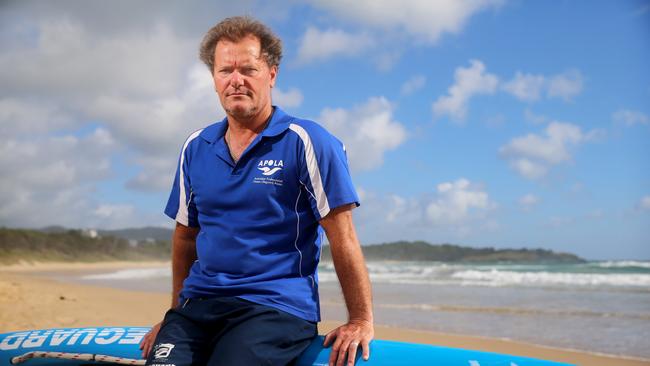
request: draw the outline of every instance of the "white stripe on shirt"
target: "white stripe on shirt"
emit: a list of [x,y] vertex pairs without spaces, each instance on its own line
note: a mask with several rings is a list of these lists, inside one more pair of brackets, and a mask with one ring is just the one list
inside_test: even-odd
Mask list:
[[296,124],[290,124],[289,128],[299,135],[304,145],[305,155],[305,159],[314,195],[317,205],[317,209],[322,219],[328,214],[330,210],[329,204],[322,183],[320,171],[310,136],[304,128]]
[[191,193],[188,201],[187,196],[185,189],[184,180],[184,171],[183,167],[185,159],[185,152],[187,147],[192,140],[199,136],[203,129],[201,129],[191,134],[186,141],[181,152],[181,155],[179,165],[179,207],[176,216],[176,221],[185,226],[189,226],[189,215],[188,208],[190,203],[191,197]]

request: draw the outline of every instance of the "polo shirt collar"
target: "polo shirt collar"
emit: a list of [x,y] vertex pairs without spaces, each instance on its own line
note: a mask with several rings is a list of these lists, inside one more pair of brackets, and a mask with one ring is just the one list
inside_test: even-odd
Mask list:
[[273,106],[273,112],[271,118],[267,127],[262,131],[261,136],[276,136],[288,129],[291,121],[292,117],[285,113],[283,110],[276,106]]
[[[260,136],[265,137],[276,136],[288,129],[292,118],[277,106],[273,106],[273,110],[271,118],[267,127],[262,132]],[[222,121],[209,126],[205,128],[201,135],[202,138],[211,143],[215,143],[225,135],[228,125],[226,116]]]

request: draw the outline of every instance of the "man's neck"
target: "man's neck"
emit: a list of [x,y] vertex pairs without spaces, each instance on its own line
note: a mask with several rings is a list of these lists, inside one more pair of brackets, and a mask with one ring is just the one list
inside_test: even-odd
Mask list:
[[242,121],[228,116],[228,126],[224,138],[230,152],[232,159],[236,163],[246,149],[252,142],[265,128],[270,120],[273,110],[269,105],[269,109],[263,113],[259,113],[249,120]]
[[246,119],[238,119],[230,115],[227,116],[228,122],[228,128],[231,134],[240,137],[246,137],[259,134],[263,131],[273,112],[273,107],[269,105],[269,106],[250,118]]

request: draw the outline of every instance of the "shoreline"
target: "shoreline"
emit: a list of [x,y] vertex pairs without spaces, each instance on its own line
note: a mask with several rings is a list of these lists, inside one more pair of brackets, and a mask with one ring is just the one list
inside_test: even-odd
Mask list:
[[[20,263],[8,266],[0,264],[0,292],[4,295],[0,300],[0,333],[22,330],[64,327],[80,327],[113,325],[128,326],[150,326],[160,321],[169,304],[169,294],[124,290],[98,286],[65,282],[50,278],[46,272],[69,273],[86,273],[108,269],[141,268],[167,266],[169,261],[152,262],[94,262],[68,263],[52,262]],[[603,366],[615,364],[625,366],[650,365],[650,360],[584,351],[549,347],[512,340],[402,328],[376,324],[374,338],[500,353],[585,365]],[[327,320],[319,323],[319,332],[323,335],[343,322],[332,320]],[[14,306],[18,302],[22,302],[22,306]]]
[[71,271],[80,271],[103,270],[109,269],[114,270],[133,268],[148,268],[166,266],[171,266],[171,261],[108,261],[86,262],[53,262],[31,261],[22,260],[17,263],[8,265],[0,263],[0,272],[19,273],[28,273],[50,271],[64,272]]

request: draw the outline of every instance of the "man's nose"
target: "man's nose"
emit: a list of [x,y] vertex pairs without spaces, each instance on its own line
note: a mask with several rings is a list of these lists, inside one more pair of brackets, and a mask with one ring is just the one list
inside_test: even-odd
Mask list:
[[231,86],[235,88],[238,88],[244,84],[243,77],[238,71],[234,71],[232,74],[230,84],[231,82]]

